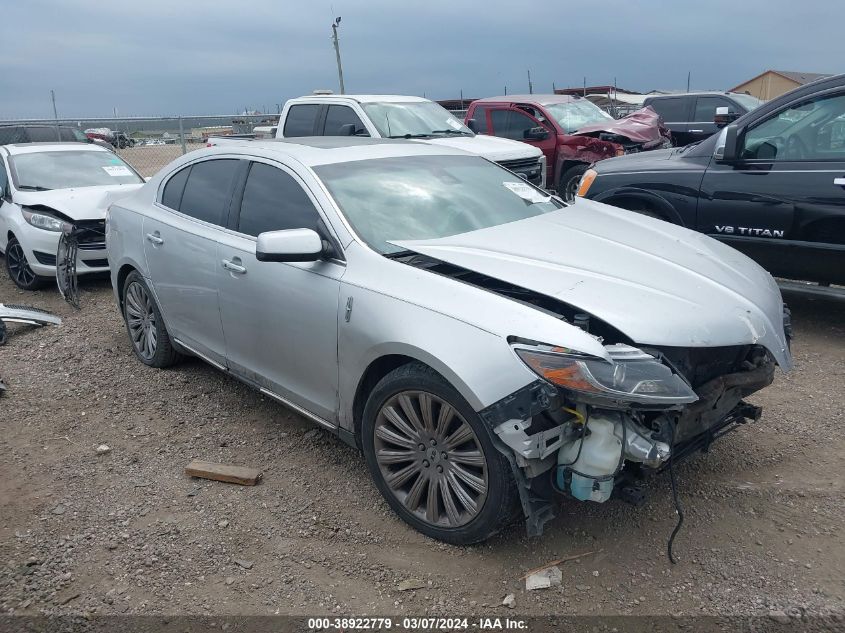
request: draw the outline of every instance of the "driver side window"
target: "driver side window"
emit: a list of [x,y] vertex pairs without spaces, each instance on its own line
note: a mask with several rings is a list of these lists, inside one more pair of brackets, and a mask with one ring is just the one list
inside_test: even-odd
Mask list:
[[540,125],[538,122],[531,118],[526,114],[512,110],[493,110],[491,114],[491,120],[495,136],[521,141],[527,139],[529,130]]
[[764,121],[746,133],[740,155],[743,159],[776,161],[804,161],[841,160],[845,159],[845,144],[842,139],[845,134],[845,95],[840,94],[808,101],[791,107]]

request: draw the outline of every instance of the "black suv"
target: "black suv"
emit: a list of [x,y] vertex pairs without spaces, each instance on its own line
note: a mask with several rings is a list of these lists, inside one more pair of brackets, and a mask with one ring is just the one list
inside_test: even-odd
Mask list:
[[639,212],[706,233],[744,252],[775,276],[822,283],[845,284],[845,74],[810,83],[769,102],[742,117],[704,141],[686,147],[635,154],[599,162],[583,176],[579,193],[587,198]]
[[760,106],[763,102],[750,95],[726,92],[702,92],[651,96],[644,101],[643,106],[650,106],[662,117],[665,126],[670,130],[674,146],[682,146],[705,139],[717,131],[719,126],[715,121],[717,108],[727,108],[727,115],[731,121]]

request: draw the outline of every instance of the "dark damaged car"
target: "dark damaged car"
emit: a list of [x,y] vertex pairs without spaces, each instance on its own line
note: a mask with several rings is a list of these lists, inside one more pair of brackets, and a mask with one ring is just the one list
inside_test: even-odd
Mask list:
[[658,114],[648,107],[616,120],[589,100],[576,96],[554,95],[516,95],[481,99],[470,103],[465,122],[474,132],[518,140],[536,146],[544,152],[548,171],[546,181],[550,189],[556,189],[564,199],[570,200],[574,198],[581,177],[590,164],[609,158],[666,147],[671,145],[669,130],[663,126]]
[[845,284],[845,74],[811,83],[766,103],[704,141],[686,147],[603,161],[585,174],[579,192],[584,197],[634,211],[705,233],[743,252],[777,277],[826,284]]

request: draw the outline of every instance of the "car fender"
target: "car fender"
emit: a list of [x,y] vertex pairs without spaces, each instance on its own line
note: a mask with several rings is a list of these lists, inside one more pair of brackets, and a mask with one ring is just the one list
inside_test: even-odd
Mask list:
[[655,192],[634,187],[620,187],[603,191],[590,199],[614,206],[621,206],[614,202],[614,200],[625,199],[642,201],[662,215],[669,221],[680,226],[687,226],[681,216],[670,202]]
[[353,406],[358,388],[365,373],[373,362],[386,356],[401,355],[428,365],[443,376],[477,412],[536,380],[537,376],[517,358],[506,338],[446,314],[363,287],[345,285],[341,290],[341,306],[352,306],[346,321],[347,310],[340,309],[338,333],[338,352],[341,371],[339,377],[339,426],[354,431]]

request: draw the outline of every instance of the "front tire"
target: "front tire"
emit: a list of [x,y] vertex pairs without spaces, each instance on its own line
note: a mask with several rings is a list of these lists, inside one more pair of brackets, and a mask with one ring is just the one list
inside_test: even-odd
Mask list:
[[588,168],[587,164],[580,164],[569,168],[562,174],[558,189],[558,194],[567,202],[573,202],[577,194],[581,178]]
[[30,291],[39,289],[45,286],[49,280],[49,278],[38,276],[31,268],[25,254],[23,248],[17,238],[11,237],[8,241],[5,256],[5,260],[7,272],[12,281],[21,289]]
[[179,360],[180,355],[173,346],[160,311],[152,295],[142,276],[136,271],[132,271],[126,278],[123,289],[123,314],[132,346],[136,356],[141,362],[151,367],[164,368],[172,365]]
[[365,406],[361,427],[363,451],[372,476],[383,497],[403,520],[422,533],[447,543],[465,545],[483,541],[502,529],[514,518],[518,500],[516,486],[508,461],[493,445],[491,433],[478,415],[452,386],[434,370],[420,363],[409,363],[389,372],[373,389]]

